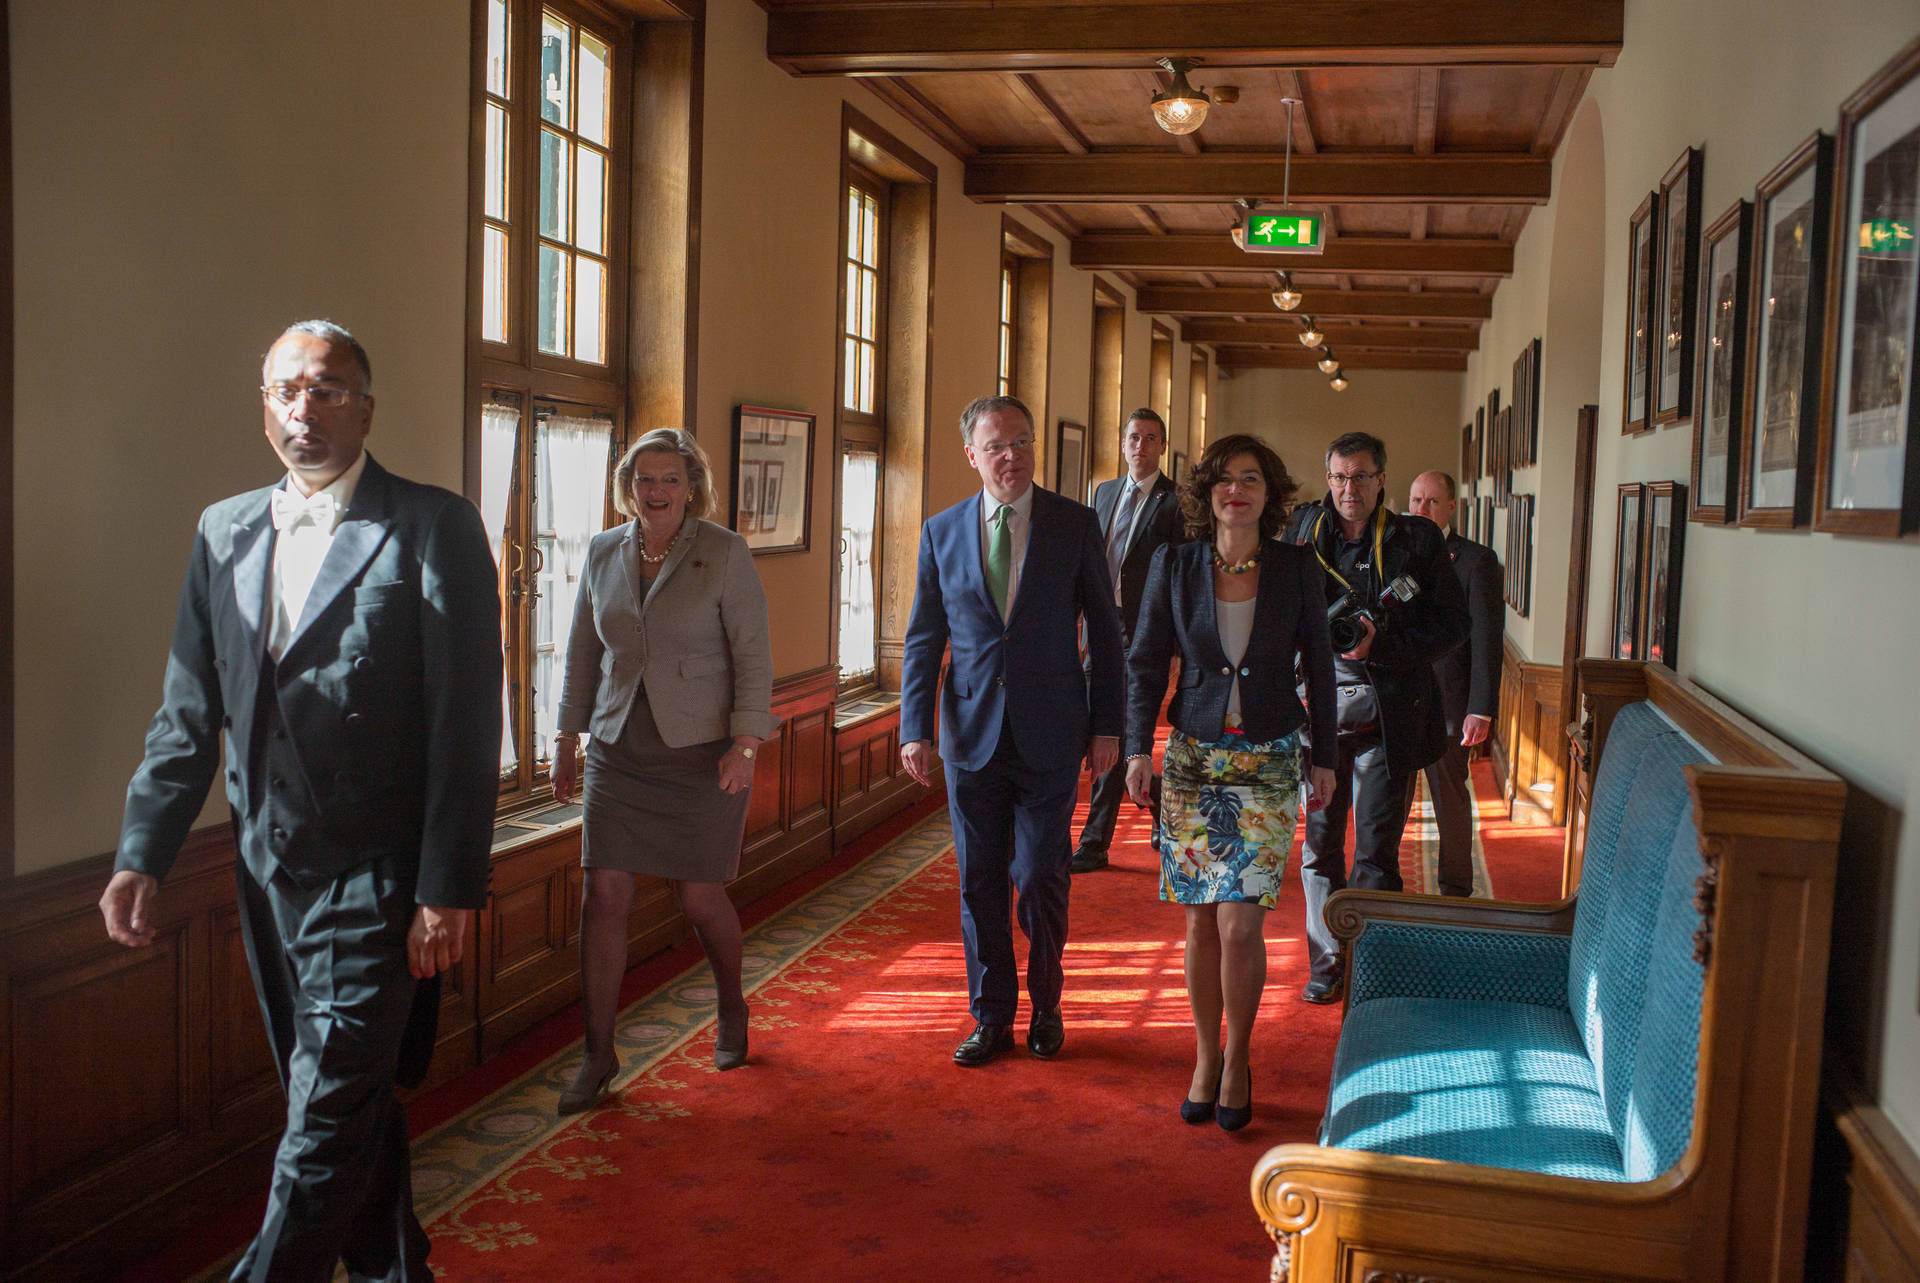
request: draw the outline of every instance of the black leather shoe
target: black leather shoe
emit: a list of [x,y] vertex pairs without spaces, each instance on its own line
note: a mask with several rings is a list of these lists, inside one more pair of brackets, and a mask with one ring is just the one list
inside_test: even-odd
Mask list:
[[1199,1125],[1214,1117],[1219,1091],[1220,1076],[1216,1076],[1213,1092],[1209,1099],[1202,1101],[1195,1101],[1188,1097],[1183,1097],[1180,1107],[1180,1116],[1185,1123],[1192,1125]]
[[574,1080],[561,1094],[556,1103],[556,1115],[565,1116],[582,1112],[597,1103],[608,1088],[620,1068],[617,1060],[605,1068],[604,1072],[594,1078],[589,1077],[591,1070],[588,1062],[583,1062]]
[[1056,1007],[1047,1012],[1036,1014],[1032,1019],[1026,1041],[1030,1053],[1038,1058],[1049,1059],[1060,1051],[1064,1042],[1064,1029],[1060,1007]]
[[1091,872],[1108,867],[1109,857],[1107,850],[1080,845],[1074,852],[1070,861],[1070,871],[1075,874]]
[[1341,986],[1338,980],[1330,982],[1317,980],[1310,980],[1303,989],[1301,997],[1304,1002],[1319,1005],[1326,1005],[1339,1001],[1341,994]]
[[1249,1124],[1253,1114],[1251,1090],[1251,1069],[1249,1060],[1246,1077],[1247,1081],[1247,1103],[1241,1107],[1217,1106],[1215,1113],[1217,1123],[1222,1129],[1230,1132],[1240,1130]]
[[979,1067],[988,1063],[999,1055],[1013,1048],[1012,1026],[978,1023],[971,1034],[957,1046],[953,1054],[953,1063],[965,1067]]

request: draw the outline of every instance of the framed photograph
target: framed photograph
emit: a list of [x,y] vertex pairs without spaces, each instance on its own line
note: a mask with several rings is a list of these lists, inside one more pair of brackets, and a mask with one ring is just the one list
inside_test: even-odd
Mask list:
[[1642,659],[1641,596],[1643,585],[1641,566],[1644,532],[1645,483],[1623,483],[1618,488],[1614,577],[1614,608],[1610,657],[1618,659]]
[[1644,526],[1646,546],[1642,559],[1646,577],[1640,657],[1675,669],[1680,616],[1681,573],[1686,520],[1680,515],[1686,506],[1686,484],[1662,480],[1646,485]]
[[1529,612],[1534,494],[1515,494],[1508,505],[1505,543],[1503,560],[1505,577],[1505,602],[1524,618]]
[[1622,431],[1624,435],[1637,435],[1651,430],[1651,333],[1656,214],[1659,201],[1658,192],[1650,192],[1630,218],[1629,234],[1626,360]]
[[1486,415],[1484,407],[1477,407],[1473,427],[1473,471],[1476,482],[1486,474],[1486,466],[1484,457],[1486,438]]
[[1512,494],[1512,475],[1513,407],[1509,406],[1499,410],[1493,417],[1492,478],[1495,506],[1506,508]]
[[1474,481],[1473,470],[1476,462],[1473,449],[1473,424],[1469,421],[1463,428],[1461,438],[1461,461],[1457,480],[1462,487],[1471,486]]
[[1057,422],[1053,454],[1055,492],[1081,503],[1087,502],[1087,428],[1083,425],[1062,419]]
[[1657,354],[1653,371],[1655,392],[1652,422],[1657,425],[1681,421],[1691,414],[1695,320],[1699,272],[1700,210],[1703,166],[1701,149],[1688,147],[1663,178],[1659,191],[1660,236],[1658,284],[1653,311]]
[[1816,132],[1761,181],[1756,195],[1753,305],[1750,319],[1747,418],[1741,449],[1740,525],[1767,528],[1792,528],[1806,524],[1810,514],[1822,355],[1833,136]]
[[812,414],[739,404],[734,410],[732,468],[732,529],[741,534],[755,553],[803,551],[809,547],[812,460],[815,419]]
[[1478,535],[1476,541],[1491,547],[1494,539],[1493,531],[1495,506],[1492,497],[1482,497],[1479,501]]
[[1752,203],[1741,199],[1706,228],[1697,345],[1695,357],[1693,431],[1688,520],[1724,525],[1736,519],[1738,506],[1734,491],[1741,473],[1738,462],[1746,380]]
[[1920,359],[1920,250],[1914,237],[1920,225],[1920,42],[1915,42],[1843,104],[1838,142],[1839,226],[1848,233],[1833,237],[1829,319],[1816,453],[1815,529],[1892,538],[1920,527],[1920,397],[1915,397],[1916,361]]
[[1511,443],[1511,466],[1516,469],[1533,466],[1537,462],[1538,428],[1540,340],[1536,338],[1528,343],[1513,365],[1513,439]]

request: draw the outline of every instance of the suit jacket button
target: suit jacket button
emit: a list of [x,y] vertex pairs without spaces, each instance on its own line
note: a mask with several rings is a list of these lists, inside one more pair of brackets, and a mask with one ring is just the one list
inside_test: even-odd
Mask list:
[[1004,687],[1004,677],[996,678],[995,682],[996,686]]
[[225,671],[227,667],[227,661],[223,658],[216,658],[214,665],[218,671]]
[[371,658],[363,655],[355,658],[353,662],[353,667],[358,670],[363,670],[371,666],[372,662]]
[[284,843],[287,839],[287,831],[279,827],[275,827],[271,829],[270,835],[273,841],[277,843]]
[[1250,670],[1245,667],[1240,668],[1240,676],[1250,676]]
[[344,721],[347,726],[352,727],[356,727],[364,720],[362,714],[355,712],[346,714]]
[[1232,670],[1230,666],[1224,667],[1221,669],[1222,675],[1232,676]]
[[275,776],[270,781],[271,787],[276,790],[284,790],[286,786],[286,782],[283,778]]

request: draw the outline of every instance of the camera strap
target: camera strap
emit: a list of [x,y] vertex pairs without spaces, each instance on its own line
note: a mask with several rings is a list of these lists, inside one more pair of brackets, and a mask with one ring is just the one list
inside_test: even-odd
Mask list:
[[[1350,594],[1353,586],[1328,560],[1318,540],[1328,511],[1322,507],[1309,538],[1318,559],[1328,574],[1339,583]],[[1383,505],[1378,505],[1375,510],[1372,521],[1374,552],[1373,564],[1376,581],[1384,574],[1383,551],[1383,541],[1387,520],[1387,511]]]

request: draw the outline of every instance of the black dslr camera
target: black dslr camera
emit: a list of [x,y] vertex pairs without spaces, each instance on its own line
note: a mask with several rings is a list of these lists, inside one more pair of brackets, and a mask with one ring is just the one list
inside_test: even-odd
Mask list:
[[1388,614],[1394,606],[1409,601],[1420,592],[1419,584],[1410,576],[1403,574],[1392,581],[1373,603],[1367,602],[1360,588],[1353,588],[1332,603],[1327,612],[1330,639],[1335,653],[1346,654],[1359,645],[1365,633],[1360,622],[1363,618],[1373,624],[1376,633],[1383,630]]

